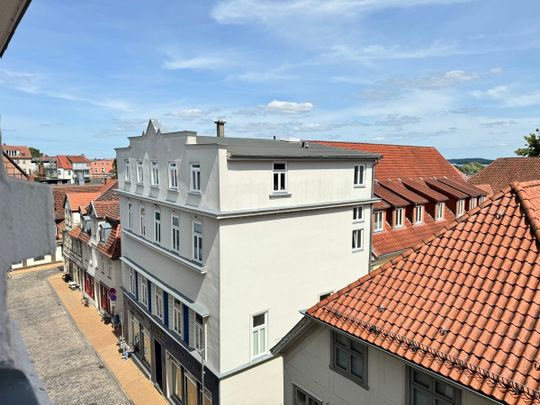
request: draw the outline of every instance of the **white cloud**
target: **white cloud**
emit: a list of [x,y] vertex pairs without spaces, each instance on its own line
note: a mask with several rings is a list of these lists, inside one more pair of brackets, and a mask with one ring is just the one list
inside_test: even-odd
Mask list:
[[233,65],[233,58],[221,56],[200,56],[189,58],[185,58],[178,56],[169,56],[169,59],[162,64],[163,68],[170,70],[180,70],[184,69],[199,70],[214,70]]
[[516,91],[512,91],[508,86],[501,85],[484,91],[478,90],[471,93],[474,97],[478,98],[498,100],[502,102],[506,107],[517,108],[521,108],[540,105],[540,91],[536,91],[525,93],[516,93]]
[[492,74],[499,75],[497,74],[502,74],[504,71],[504,69],[500,67],[496,67],[492,68],[488,71]]
[[299,113],[310,112],[314,107],[312,103],[308,102],[302,102],[302,103],[283,101],[274,100],[268,103],[266,107],[268,111],[276,112],[291,113]]
[[170,112],[168,115],[179,117],[187,119],[192,119],[200,117],[205,114],[202,110],[195,108],[189,108],[187,109],[179,110]]
[[509,90],[507,86],[504,86],[500,85],[502,86],[497,86],[484,91],[479,91],[481,90],[474,91],[471,93],[474,97],[479,98],[486,98],[501,99],[508,94],[508,90]]

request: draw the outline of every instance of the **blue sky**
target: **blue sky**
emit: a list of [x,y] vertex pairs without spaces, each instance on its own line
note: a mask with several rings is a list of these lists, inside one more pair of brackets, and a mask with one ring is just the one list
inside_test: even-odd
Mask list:
[[34,146],[49,154],[83,153],[91,157],[114,156],[113,148],[127,145],[127,137],[141,134],[149,118],[159,119],[166,130],[192,129],[202,134],[215,134],[214,119],[226,119],[226,135],[246,137],[288,137],[436,146],[447,158],[510,156],[523,142],[523,136],[540,125],[539,28],[540,2],[496,0],[341,0],[97,1],[33,0],[0,64],[0,109],[4,142]]

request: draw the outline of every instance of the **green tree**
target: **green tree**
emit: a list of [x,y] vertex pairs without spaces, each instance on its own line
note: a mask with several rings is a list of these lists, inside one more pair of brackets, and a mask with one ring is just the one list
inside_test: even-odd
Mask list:
[[526,148],[520,148],[515,151],[515,154],[519,156],[533,157],[540,156],[540,129],[537,128],[535,133],[530,133],[526,136],[524,136],[526,143]]
[[472,175],[477,173],[481,170],[482,170],[484,166],[481,163],[477,162],[469,162],[459,167],[460,170],[464,173],[468,175]]
[[42,157],[43,155],[40,151],[39,149],[33,147],[29,147],[30,152],[33,159]]

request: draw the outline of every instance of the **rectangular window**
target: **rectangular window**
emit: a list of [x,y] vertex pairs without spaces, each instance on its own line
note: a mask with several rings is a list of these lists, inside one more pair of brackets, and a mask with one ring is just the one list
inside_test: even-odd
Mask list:
[[354,222],[358,222],[363,221],[363,207],[359,206],[360,207],[354,207],[353,210],[353,220]]
[[133,229],[132,215],[132,203],[130,202],[129,201],[127,205],[128,211],[128,224],[127,228],[131,230]]
[[[195,314],[194,333],[194,348],[198,351],[202,351],[204,352],[204,330],[203,319],[201,315],[197,314]],[[206,357],[206,354],[204,353],[204,357]]]
[[183,304],[179,301],[175,299],[174,298],[172,322],[172,327],[173,329],[178,335],[183,336]]
[[141,205],[139,210],[140,218],[140,234],[141,236],[145,236],[146,229],[145,226],[145,207]]
[[147,279],[143,276],[139,274],[139,301],[146,306],[148,305],[148,288]]
[[137,277],[137,274],[133,268],[129,268],[129,283],[130,293],[134,295],[136,294],[136,282],[135,277]]
[[481,204],[485,201],[486,197],[487,196],[481,196],[478,198],[478,202],[479,206]]
[[331,368],[335,371],[356,382],[367,389],[367,374],[368,370],[367,363],[367,357],[368,351],[365,345],[355,340],[350,339],[342,334],[334,332],[332,332],[332,359]]
[[163,319],[163,290],[159,287],[156,285],[154,285],[154,301],[152,305],[154,314],[155,315],[161,319]]
[[169,181],[169,188],[172,189],[178,189],[178,177],[177,164],[173,162],[169,162],[168,167],[169,165],[169,173],[168,171],[169,177],[168,175]]
[[171,361],[171,380],[169,396],[171,396],[178,400],[181,404],[183,400],[183,385],[182,368],[175,363]]
[[137,183],[142,183],[143,181],[143,165],[142,161],[137,161]]
[[460,390],[447,383],[432,376],[412,368],[408,368],[409,390],[409,397],[407,401],[407,405],[424,404],[458,405],[461,401],[461,394]]
[[200,175],[201,177],[200,168],[200,164],[198,163],[192,163],[191,166],[191,172],[190,191],[193,192],[200,192],[201,190],[201,184]]
[[285,162],[281,162],[279,163],[273,163],[273,192],[287,192],[287,166]]
[[403,226],[403,208],[396,208],[395,213],[395,228],[398,228]]
[[465,200],[461,199],[457,201],[456,216],[458,217],[463,215],[464,214]]
[[293,404],[296,405],[322,405],[322,401],[319,400],[314,397],[303,390],[299,388],[295,385],[293,385],[294,397]]
[[358,165],[354,165],[354,186],[365,186],[365,165],[359,164]]
[[421,205],[419,205],[415,207],[415,224],[421,224],[423,220],[423,206]]
[[151,349],[151,339],[149,334],[148,331],[143,328],[140,329],[142,329],[143,337],[143,357],[145,362],[150,366],[151,364],[151,356],[152,358]]
[[160,209],[156,208],[154,212],[154,240],[157,244],[161,242],[161,216]]
[[202,224],[197,222],[193,222],[193,259],[197,261],[202,262],[203,258],[202,242],[203,233],[203,229]]
[[152,161],[151,164],[151,184],[154,186],[158,186],[159,184],[159,166],[157,161]]
[[353,250],[362,249],[363,247],[363,229],[357,229],[352,231],[352,248]]
[[172,250],[176,252],[180,252],[180,220],[179,216],[173,215],[171,217],[171,229],[172,233],[171,238]]
[[252,327],[251,331],[252,341],[252,359],[267,352],[267,346],[267,312],[252,316]]
[[445,203],[443,202],[439,202],[441,203],[437,203],[436,208],[436,220],[440,220],[444,219],[444,211]]
[[474,208],[477,206],[477,199],[475,198],[471,198],[469,202],[469,210],[473,209]]
[[[125,181],[129,182],[130,180],[131,182],[131,169],[129,159],[125,159],[124,164],[125,162],[125,173],[124,171],[125,177]],[[57,171],[59,172],[58,174],[60,175],[60,170]]]
[[382,211],[376,211],[374,214],[374,231],[377,232],[382,231],[384,228],[384,212]]

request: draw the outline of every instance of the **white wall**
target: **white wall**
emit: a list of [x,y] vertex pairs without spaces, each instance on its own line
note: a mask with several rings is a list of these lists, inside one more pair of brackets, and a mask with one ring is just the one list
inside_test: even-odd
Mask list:
[[[329,328],[319,326],[315,326],[287,352],[283,355],[284,369],[284,404],[293,405],[293,384],[325,403],[336,405],[406,405],[406,366],[404,362],[377,349],[368,348],[368,390],[330,369],[331,359],[331,332]],[[462,390],[462,405],[489,405],[494,403],[466,390]]]
[[342,288],[368,272],[369,267],[369,243],[370,215],[366,215],[365,223],[353,225],[364,229],[365,245],[364,251],[352,252],[352,207],[284,214],[222,221],[220,226],[221,268],[220,296],[221,302],[221,364],[223,373],[250,362],[250,324],[252,314],[268,310],[268,347],[272,347],[288,332],[301,317],[299,311],[310,307],[318,301],[319,295]]

